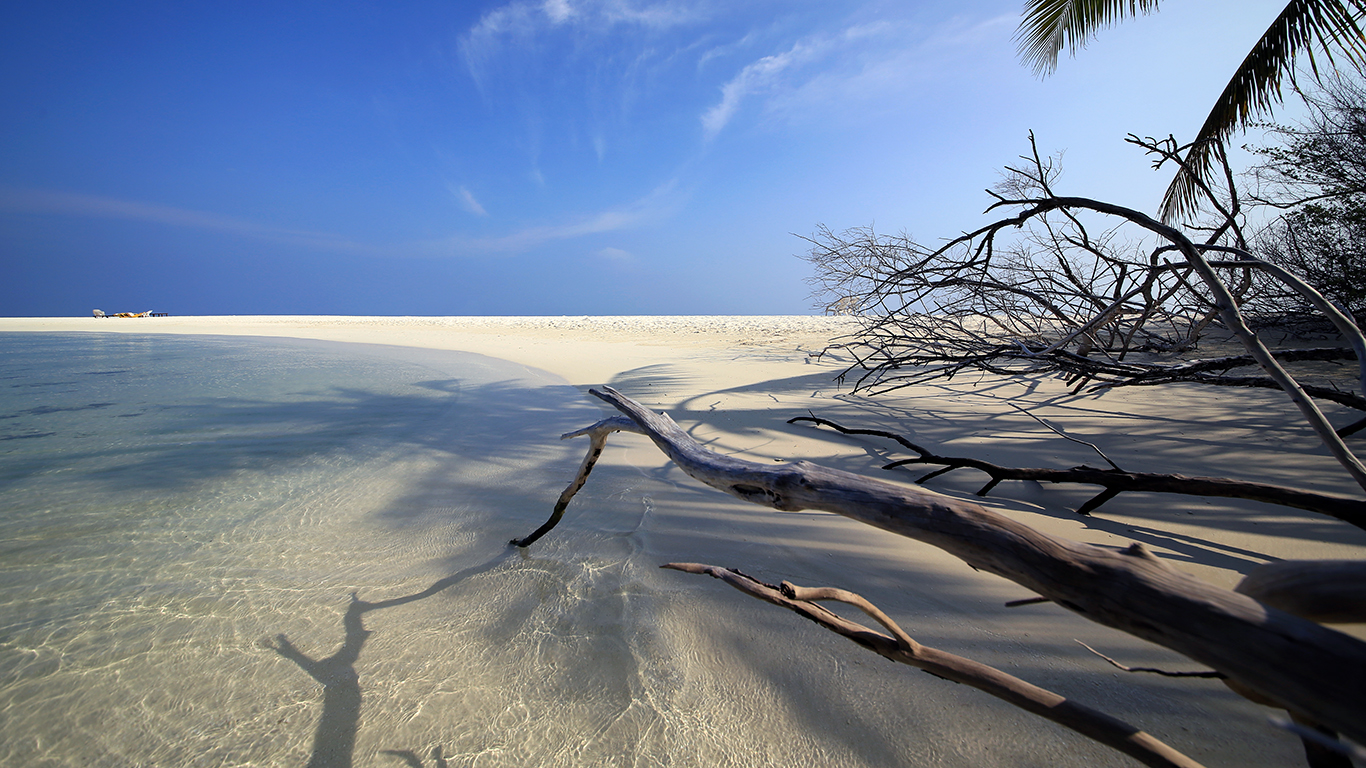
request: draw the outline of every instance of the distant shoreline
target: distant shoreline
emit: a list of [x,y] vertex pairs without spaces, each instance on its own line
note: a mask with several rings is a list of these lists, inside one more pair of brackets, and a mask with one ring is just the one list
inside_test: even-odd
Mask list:
[[77,332],[281,337],[403,346],[478,353],[548,370],[575,384],[594,385],[608,381],[614,373],[641,365],[658,365],[701,356],[710,356],[736,349],[755,354],[797,360],[821,351],[831,340],[856,328],[855,318],[813,315],[597,316],[451,316],[235,315],[131,318],[60,317],[54,318],[0,318],[0,332]]

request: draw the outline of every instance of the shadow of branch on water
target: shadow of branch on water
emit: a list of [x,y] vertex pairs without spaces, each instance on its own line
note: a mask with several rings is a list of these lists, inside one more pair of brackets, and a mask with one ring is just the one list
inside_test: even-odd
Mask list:
[[[365,628],[362,618],[367,613],[410,603],[430,597],[466,579],[492,570],[517,553],[509,546],[505,551],[485,562],[442,578],[420,592],[376,602],[362,601],[354,591],[343,618],[344,638],[342,646],[330,656],[316,660],[297,648],[283,633],[262,641],[262,645],[296,664],[323,687],[323,706],[315,731],[308,768],[349,768],[352,764],[354,748],[360,720],[362,697],[359,676],[355,667],[365,643],[373,633]],[[385,751],[413,764],[421,766],[415,755],[409,751]],[[438,746],[432,751],[438,768],[446,765]]]
[[[395,757],[411,768],[425,768],[422,760],[413,750],[381,750],[380,754],[388,755]],[[445,760],[442,746],[438,745],[432,748],[430,755],[433,762],[431,768],[448,768],[449,762]]]

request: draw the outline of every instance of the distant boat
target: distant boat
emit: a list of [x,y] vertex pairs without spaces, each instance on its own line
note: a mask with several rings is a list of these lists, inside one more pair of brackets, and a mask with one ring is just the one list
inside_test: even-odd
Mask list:
[[111,315],[106,313],[99,309],[94,309],[92,315],[96,318],[114,317],[125,318],[133,318],[167,316],[169,313],[158,313],[150,310],[139,313],[124,312],[116,313]]

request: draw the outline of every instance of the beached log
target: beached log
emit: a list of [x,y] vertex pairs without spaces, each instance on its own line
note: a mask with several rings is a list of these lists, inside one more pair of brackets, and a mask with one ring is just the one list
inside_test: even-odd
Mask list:
[[[1366,561],[1286,561],[1269,563],[1253,568],[1235,588],[1236,592],[1248,595],[1261,602],[1300,617],[1319,622],[1336,623],[1366,623]],[[1289,711],[1290,719],[1302,741],[1309,768],[1352,768],[1351,749],[1338,740],[1337,733],[1301,713]],[[1235,684],[1229,687],[1244,695],[1249,693]]]
[[[890,660],[918,668],[943,679],[977,688],[1022,709],[1050,720],[1133,757],[1146,765],[1155,766],[1196,768],[1199,763],[1136,727],[982,663],[918,643],[882,611],[861,596],[841,589],[800,587],[784,581],[780,586],[766,584],[736,570],[695,563],[670,563],[661,567],[690,573],[710,575],[748,595],[788,609]],[[889,634],[882,633],[833,613],[816,603],[828,600],[853,605],[883,626]]]
[[1361,743],[1366,735],[1366,642],[1268,606],[1242,594],[1210,585],[1169,566],[1137,543],[1123,550],[1113,550],[1051,536],[973,503],[913,486],[895,484],[799,461],[775,466],[718,454],[703,447],[666,415],[654,413],[610,388],[589,391],[621,411],[689,476],[741,499],[785,511],[809,509],[828,511],[939,547],[976,569],[999,575],[1087,618],[1169,648],[1226,675],[1233,683]]
[[975,469],[988,475],[991,480],[975,493],[984,497],[1003,480],[1030,480],[1040,482],[1096,485],[1105,489],[1076,509],[1078,514],[1087,515],[1122,492],[1148,492],[1245,499],[1310,511],[1336,518],[1359,528],[1366,529],[1366,500],[1343,495],[1314,492],[1271,484],[1212,477],[1196,477],[1170,473],[1125,472],[1116,466],[1106,469],[1083,465],[1067,469],[1007,467],[972,457],[939,455],[898,434],[882,430],[848,428],[830,420],[814,416],[791,418],[788,423],[807,422],[828,427],[846,435],[883,437],[895,441],[919,456],[890,462],[881,468],[888,470],[910,465],[936,465],[941,467],[914,481],[919,484],[959,468]]
[[1249,596],[1265,604],[1312,621],[1327,623],[1366,623],[1366,561],[1322,560],[1318,561],[1286,561],[1263,564],[1251,570],[1236,587],[1235,591]]

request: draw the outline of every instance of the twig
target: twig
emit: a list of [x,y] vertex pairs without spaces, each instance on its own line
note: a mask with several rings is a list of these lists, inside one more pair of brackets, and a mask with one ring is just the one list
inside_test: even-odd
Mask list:
[[1064,439],[1084,445],[1091,448],[1116,471],[1125,471],[1107,456],[1098,446],[1093,443],[1076,438],[1068,435],[1058,428],[1050,424],[1034,414],[1014,403],[1009,403],[1013,408],[1036,421]]
[[583,486],[605,447],[607,437],[614,432],[619,431],[641,433],[640,428],[631,420],[624,416],[618,415],[601,420],[589,427],[561,435],[561,439],[567,439],[584,435],[589,435],[591,443],[575,477],[561,494],[548,520],[534,532],[524,538],[514,539],[509,543],[518,547],[526,547],[533,543],[555,527],[561,519],[571,500]]
[[1170,671],[1157,668],[1137,667],[1127,666],[1101,653],[1080,640],[1073,640],[1093,654],[1099,657],[1122,671],[1134,673],[1147,673],[1176,678],[1193,678],[1224,679],[1228,676],[1216,671]]

